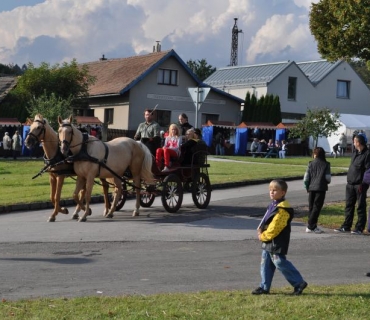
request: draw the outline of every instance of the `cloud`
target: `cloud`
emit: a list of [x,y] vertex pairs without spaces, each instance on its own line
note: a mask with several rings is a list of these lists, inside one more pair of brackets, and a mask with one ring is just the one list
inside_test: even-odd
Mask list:
[[308,57],[315,56],[316,48],[308,27],[308,9],[310,1],[300,0],[173,0],[88,0],[81,1],[71,0],[47,0],[34,6],[16,8],[11,11],[0,12],[0,63],[15,63],[22,64],[30,61],[37,65],[43,61],[51,63],[69,61],[74,58],[81,62],[97,60],[103,53],[108,58],[124,57],[137,54],[150,53],[157,40],[161,42],[162,50],[175,49],[184,61],[206,59],[212,66],[221,67],[229,64],[231,48],[232,30],[234,23],[234,18],[238,18],[238,28],[243,31],[239,35],[239,63],[270,62],[297,58],[301,61]]
[[262,61],[268,57],[278,56],[284,60],[300,60],[309,58],[318,60],[319,56],[315,48],[314,41],[308,27],[307,16],[302,16],[298,17],[291,14],[287,15],[275,15],[268,19],[252,39],[249,47],[246,53],[246,56],[248,63],[253,63],[257,61]]

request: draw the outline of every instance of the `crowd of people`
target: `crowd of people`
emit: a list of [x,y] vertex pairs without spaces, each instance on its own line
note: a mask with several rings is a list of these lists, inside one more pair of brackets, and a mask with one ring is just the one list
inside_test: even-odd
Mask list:
[[170,125],[168,132],[161,131],[158,123],[153,118],[153,110],[146,109],[144,113],[145,122],[140,123],[134,137],[135,140],[139,140],[147,146],[155,158],[156,165],[159,171],[166,172],[170,172],[175,162],[185,165],[191,164],[193,147],[202,139],[201,130],[192,126],[188,121],[188,117],[185,113],[181,113],[178,118],[179,122],[176,124],[174,123]]
[[250,153],[251,153],[253,157],[257,157],[272,158],[272,157],[279,158],[285,158],[288,150],[286,140],[282,140],[281,142],[278,140],[273,141],[273,139],[269,139],[267,143],[265,139],[263,139],[259,140],[258,138],[254,138],[251,145],[250,149]]

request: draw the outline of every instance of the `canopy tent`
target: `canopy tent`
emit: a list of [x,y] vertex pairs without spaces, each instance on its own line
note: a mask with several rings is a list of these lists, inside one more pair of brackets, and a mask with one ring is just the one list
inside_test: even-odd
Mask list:
[[13,118],[0,118],[0,127],[7,127],[5,126],[14,127],[20,127],[21,125],[21,123],[17,120],[19,119]]
[[92,116],[75,116],[74,118],[78,126],[79,125],[98,125],[102,125],[102,123],[99,119],[99,118]]
[[[343,114],[340,114],[339,119],[340,123],[340,127],[334,133],[327,137],[320,137],[318,141],[318,146],[323,148],[327,152],[331,152],[334,145],[339,142],[339,137],[341,133],[345,133],[347,140],[347,144],[352,144],[352,137],[355,131],[359,131],[361,130],[365,133],[369,141],[370,135],[370,115]],[[313,142],[311,138],[311,143],[310,147],[313,148]]]

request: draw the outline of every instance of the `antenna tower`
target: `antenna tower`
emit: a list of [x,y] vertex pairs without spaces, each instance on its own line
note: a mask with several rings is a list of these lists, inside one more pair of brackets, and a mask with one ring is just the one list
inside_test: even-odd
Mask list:
[[232,30],[232,36],[231,51],[230,62],[230,66],[237,66],[238,64],[238,34],[242,32],[242,30],[239,30],[237,24],[237,22],[238,18],[234,18],[235,22],[235,23]]

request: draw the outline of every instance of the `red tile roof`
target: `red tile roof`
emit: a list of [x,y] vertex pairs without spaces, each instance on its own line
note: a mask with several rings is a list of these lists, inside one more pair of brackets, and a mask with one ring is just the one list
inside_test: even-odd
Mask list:
[[89,74],[96,77],[96,83],[90,86],[89,91],[90,96],[113,94],[118,94],[125,88],[140,77],[169,53],[171,50],[168,51],[156,52],[150,54],[125,58],[103,60],[82,64],[88,66]]
[[75,116],[75,120],[77,124],[91,125],[94,124],[101,125],[102,123],[99,119],[98,117],[88,116]]

